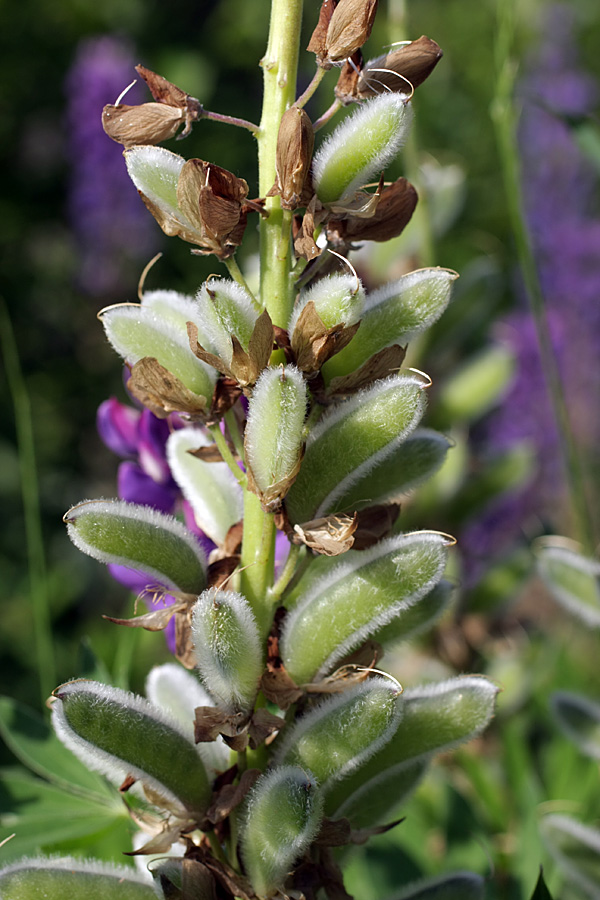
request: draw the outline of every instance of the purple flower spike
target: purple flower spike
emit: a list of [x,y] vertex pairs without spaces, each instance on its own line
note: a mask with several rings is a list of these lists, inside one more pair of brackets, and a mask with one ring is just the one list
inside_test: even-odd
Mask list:
[[133,457],[137,456],[138,440],[138,430],[140,419],[140,412],[119,402],[114,396],[100,404],[97,414],[97,429],[104,444],[117,455],[123,457]]
[[160,420],[148,410],[144,410],[141,415],[139,430],[139,438],[138,449],[140,466],[146,474],[152,478],[155,482],[175,487],[166,458],[166,444],[170,431],[169,425],[166,420]]

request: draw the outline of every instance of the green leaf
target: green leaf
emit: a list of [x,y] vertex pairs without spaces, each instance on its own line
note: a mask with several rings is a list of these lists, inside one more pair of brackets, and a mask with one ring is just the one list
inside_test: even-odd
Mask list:
[[[197,749],[178,722],[143,699],[125,691],[89,681],[80,680],[61,685],[55,692],[56,699],[53,705],[53,725],[60,739],[85,763],[118,784],[129,775],[164,798],[167,803],[199,815],[205,811],[210,797],[210,787],[206,771]],[[134,784],[133,791],[139,793],[138,786]]]
[[567,692],[555,692],[551,699],[551,707],[558,724],[567,737],[571,739],[582,752],[594,759],[600,759],[600,704],[576,694]]
[[241,832],[242,855],[249,878],[254,889],[259,896],[267,896],[284,883],[287,874],[315,837],[320,824],[323,802],[315,781],[310,774],[302,769],[291,766],[276,767],[257,781],[248,800],[247,812]]
[[300,471],[286,498],[286,508],[291,521],[300,524],[340,510],[346,496],[356,483],[393,452],[417,425],[425,409],[425,393],[422,379],[414,375],[395,375],[378,381],[366,390],[345,401],[330,408],[311,431],[307,440],[305,454]]
[[545,883],[543,875],[543,871],[540,867],[540,874],[533,893],[530,900],[553,900],[553,899]]
[[0,697],[0,733],[7,746],[22,763],[34,772],[66,791],[105,803],[113,795],[108,790],[104,780],[81,764],[74,760],[43,718],[17,701],[7,697]]
[[349,688],[341,694],[334,695],[313,708],[291,727],[286,728],[275,756],[275,764],[298,766],[312,772],[324,792],[329,791],[336,782],[361,765],[389,740],[396,730],[402,711],[399,686],[392,678],[376,677]]
[[118,500],[92,500],[83,502],[71,508],[64,516],[69,536],[78,549],[102,562],[119,564],[148,574],[151,579],[168,588],[198,595],[205,587],[206,558],[197,541],[188,529],[174,518],[149,507]]
[[[537,552],[538,571],[542,579],[558,603],[590,627],[595,628],[600,627],[600,563],[595,559],[585,557],[577,551],[559,543],[541,544]],[[561,541],[559,537],[548,540]]]
[[4,900],[77,900],[156,900],[156,893],[143,876],[133,869],[96,862],[87,862],[72,858],[58,859],[37,859],[23,860],[0,870],[0,894]]
[[331,792],[326,801],[326,814],[330,816],[347,816],[356,827],[367,827],[385,821],[397,804],[396,781],[398,776],[405,785],[407,764],[413,765],[426,763],[434,754],[447,750],[473,738],[485,728],[493,715],[497,688],[483,676],[464,676],[435,684],[405,690],[403,696],[403,714],[395,734],[377,753]]
[[290,597],[289,605],[293,607],[284,621],[280,645],[280,652],[286,668],[297,683],[304,683],[331,670],[335,663],[421,600],[443,576],[447,554],[447,539],[436,532],[418,532],[413,534],[399,535],[379,542],[366,552],[348,551],[341,563],[325,558],[314,563],[315,575],[306,581],[302,580]]
[[485,881],[482,877],[470,872],[458,872],[448,875],[444,875],[411,885],[399,894],[394,896],[391,900],[483,900],[485,888]]
[[426,268],[409,273],[398,280],[387,284],[367,295],[358,333],[346,347],[324,364],[322,372],[327,384],[335,377],[343,376],[358,369],[373,355],[394,344],[404,344],[430,326],[442,315],[450,300],[453,283],[458,277],[455,271],[439,268]]
[[586,826],[566,815],[545,815],[540,824],[543,835],[555,859],[570,881],[585,891],[592,900],[600,899],[600,830]]
[[26,854],[52,848],[65,841],[76,841],[85,836],[97,834],[109,828],[122,830],[124,850],[130,846],[130,820],[124,805],[115,794],[110,801],[105,797],[95,800],[74,795],[17,769],[5,769],[0,772],[0,825],[3,830],[3,837],[14,832],[14,836],[2,849],[2,859],[18,858]]

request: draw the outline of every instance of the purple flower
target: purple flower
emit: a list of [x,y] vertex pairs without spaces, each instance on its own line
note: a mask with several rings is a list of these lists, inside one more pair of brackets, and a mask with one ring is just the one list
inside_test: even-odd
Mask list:
[[[123,291],[134,287],[142,263],[155,253],[159,245],[160,233],[141,202],[127,174],[122,155],[122,148],[104,133],[101,122],[102,108],[107,103],[112,103],[135,77],[133,52],[128,43],[116,37],[108,35],[81,41],[65,85],[68,101],[67,126],[70,173],[68,205],[69,216],[78,246],[78,282],[81,289],[92,296],[119,297]],[[128,95],[128,102],[135,103],[148,99],[146,92],[138,82]]]

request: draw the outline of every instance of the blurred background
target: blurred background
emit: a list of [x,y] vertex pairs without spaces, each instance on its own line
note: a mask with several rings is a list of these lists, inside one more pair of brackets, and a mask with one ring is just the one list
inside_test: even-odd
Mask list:
[[[484,671],[503,686],[496,726],[486,737],[439,766],[410,804],[416,828],[403,844],[386,835],[358,854],[352,876],[357,894],[367,900],[389,893],[398,864],[410,876],[466,865],[493,875],[498,897],[528,897],[545,852],[534,825],[539,805],[565,800],[587,822],[598,817],[597,767],[559,736],[547,700],[560,687],[600,696],[596,633],[559,608],[535,577],[532,544],[543,535],[561,534],[594,551],[600,525],[599,389],[600,315],[600,11],[596,0],[522,0],[515,9],[499,0],[384,0],[365,55],[377,57],[390,42],[428,35],[443,47],[444,59],[415,97],[415,130],[394,175],[405,174],[417,185],[422,201],[405,234],[386,246],[370,245],[353,259],[368,288],[426,264],[448,267],[461,273],[452,306],[436,326],[410,348],[409,361],[432,375],[429,423],[449,435],[454,445],[442,470],[403,504],[400,528],[436,528],[458,536],[453,575],[458,586],[453,610],[420,645],[401,650],[393,663],[400,681],[414,683],[468,671]],[[100,113],[134,78],[138,61],[182,87],[210,109],[259,121],[261,96],[260,60],[268,27],[269,0],[159,3],[154,0],[37,0],[33,16],[24,4],[0,3],[0,119],[4,180],[0,201],[2,358],[0,402],[0,583],[2,587],[1,690],[39,709],[46,686],[90,671],[125,671],[135,648],[131,684],[139,690],[149,665],[169,658],[161,636],[109,629],[101,614],[130,615],[131,597],[102,567],[72,548],[61,520],[64,511],[85,497],[115,497],[118,461],[96,432],[96,408],[111,395],[125,401],[121,364],[106,342],[96,313],[110,303],[135,300],[139,276],[153,254],[163,251],[146,284],[193,293],[219,263],[191,256],[187,244],[166,238],[144,208],[126,174],[120,148],[101,131]],[[564,435],[547,394],[522,268],[524,243],[515,226],[521,200],[581,468],[588,516],[578,513],[562,456]],[[184,143],[167,142],[169,149],[216,162],[246,179],[256,197],[256,167],[252,136],[212,122],[201,122]],[[517,117],[518,159],[502,153],[505,115]],[[314,120],[326,109],[336,80],[332,72],[308,108]],[[250,227],[238,259],[251,278],[258,241]],[[317,19],[319,3],[306,0],[304,47]],[[504,177],[516,160],[520,169],[520,199]],[[313,57],[303,53],[301,81],[312,78]],[[139,82],[127,96],[130,103],[150,99]],[[514,81],[514,99],[506,109],[505,81]]]

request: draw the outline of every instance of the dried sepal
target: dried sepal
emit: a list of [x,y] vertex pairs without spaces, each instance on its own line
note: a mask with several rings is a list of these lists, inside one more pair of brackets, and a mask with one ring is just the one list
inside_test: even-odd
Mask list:
[[282,209],[292,210],[307,205],[311,198],[312,193],[310,183],[310,167],[314,145],[314,131],[310,118],[302,108],[291,106],[282,117],[278,134],[276,157],[276,182],[269,195],[280,194]]
[[248,193],[248,186],[245,180],[240,178],[223,168],[200,159],[190,159],[183,165],[177,184],[177,203],[182,213],[191,223],[199,238],[195,242],[201,247],[200,252],[208,254],[213,253],[221,259],[229,257],[241,242],[246,224],[246,212],[243,205]]
[[316,553],[328,556],[338,556],[352,548],[355,539],[354,535],[358,526],[358,520],[357,515],[335,514],[298,525],[294,525],[294,533],[293,543],[303,543]]
[[318,26],[311,39],[308,49],[316,53],[318,65],[328,70],[332,65],[339,64],[349,57],[367,41],[370,35],[378,5],[378,0],[340,0],[332,11],[324,2]]
[[286,710],[303,696],[304,692],[298,686],[287,672],[283,665],[276,665],[271,662],[267,662],[267,669],[263,674],[261,678],[260,687],[266,699],[275,704],[281,709]]
[[314,302],[310,300],[304,306],[296,321],[291,341],[291,345],[298,368],[303,372],[308,375],[318,372],[329,358],[344,348],[353,338],[359,327],[359,322],[346,328],[342,323],[327,328],[316,310]]
[[187,607],[187,601],[180,601],[167,607],[159,609],[131,618],[121,618],[103,615],[103,618],[115,624],[132,628],[140,627],[151,632],[163,631],[167,626],[176,612]]
[[410,220],[418,202],[418,196],[416,190],[405,178],[401,177],[391,184],[384,187],[379,196],[378,202],[372,216],[368,217],[349,214],[342,218],[332,218],[327,221],[327,236],[330,243],[342,251],[354,242],[367,240],[379,242],[385,242],[400,235]]
[[376,353],[361,366],[349,375],[333,378],[329,383],[327,390],[328,401],[351,395],[364,388],[368,387],[376,381],[398,372],[405,358],[406,352],[406,347],[395,344]]
[[339,0],[323,0],[320,9],[318,22],[311,36],[309,43],[306,48],[308,52],[316,53],[317,60],[323,60],[326,55],[326,44],[327,34],[331,18]]
[[235,334],[230,334],[230,348],[229,353],[221,340],[221,354],[211,353],[198,341],[198,328],[195,322],[188,322],[188,337],[191,350],[197,358],[221,372],[242,388],[248,388],[255,384],[261,374],[268,365],[274,344],[275,336],[271,318],[265,309],[256,319],[245,349]]
[[357,526],[354,536],[353,550],[367,550],[383,539],[390,535],[400,512],[400,504],[388,503],[389,504],[374,505],[361,510],[355,514],[357,521]]
[[300,226],[294,235],[294,248],[296,256],[304,258],[309,261],[315,258],[321,254],[321,249],[316,243],[314,236],[316,228],[327,218],[327,212],[319,200],[315,193],[310,201],[302,218]]
[[358,99],[364,99],[386,91],[399,91],[403,93],[410,93],[426,80],[444,54],[438,44],[423,34],[419,39],[394,49],[388,53],[367,62],[359,74],[357,88]]
[[135,69],[146,83],[155,100],[159,103],[182,111],[185,127],[178,139],[184,138],[190,133],[193,122],[200,118],[202,114],[202,106],[197,99],[192,97],[186,92],[165,78],[141,65],[136,65]]
[[205,420],[207,416],[207,398],[191,391],[172,373],[152,357],[144,357],[133,365],[127,384],[129,392],[154,414],[159,418],[166,418],[171,412],[177,412],[193,420]]
[[105,132],[111,139],[121,144],[126,148],[138,145],[155,145],[174,136],[184,120],[184,110],[157,103],[151,102],[139,105],[132,105],[121,104],[104,106],[102,114],[102,125]]

